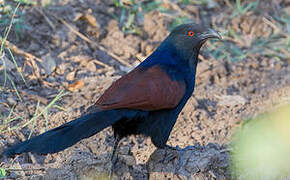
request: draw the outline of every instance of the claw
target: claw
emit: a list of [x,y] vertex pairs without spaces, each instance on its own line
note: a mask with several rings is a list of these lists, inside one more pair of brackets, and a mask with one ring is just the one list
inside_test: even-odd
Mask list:
[[183,164],[184,159],[183,156],[184,152],[188,149],[184,148],[186,149],[183,149],[178,146],[174,147],[167,145],[166,145],[164,149],[168,149],[176,151],[174,156],[172,156],[168,158],[164,158],[163,161],[164,163],[166,159],[168,161],[169,161],[177,157],[178,159],[178,164],[176,170],[176,172],[180,170]]
[[118,160],[118,154],[115,154],[114,157],[112,155],[111,160],[111,166],[109,174],[109,178],[112,179],[113,179],[114,168]]
[[116,154],[116,151],[118,147],[120,141],[120,137],[117,135],[116,134],[114,144],[110,160],[111,160],[111,166],[109,174],[109,179],[112,179],[114,170],[114,167],[118,159],[118,154]]

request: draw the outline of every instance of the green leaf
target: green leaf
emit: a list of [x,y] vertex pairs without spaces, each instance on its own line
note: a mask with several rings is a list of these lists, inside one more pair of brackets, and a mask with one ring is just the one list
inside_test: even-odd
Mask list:
[[31,0],[14,0],[15,2],[19,2],[25,5],[36,5],[36,2]]
[[126,23],[125,26],[127,28],[128,28],[133,24],[135,16],[135,14],[131,13],[130,13]]
[[1,168],[0,169],[0,178],[2,178],[6,177],[7,172],[6,171],[5,169]]
[[158,0],[154,0],[156,1],[152,1],[148,3],[145,4],[147,5],[143,5],[143,8],[145,11],[147,13],[154,10],[158,10],[160,11],[165,9],[162,7],[162,1]]
[[169,25],[169,29],[170,31],[174,29],[176,27],[181,24],[187,23],[191,23],[192,21],[193,20],[189,18],[184,16],[180,16],[180,17],[175,18],[171,24]]

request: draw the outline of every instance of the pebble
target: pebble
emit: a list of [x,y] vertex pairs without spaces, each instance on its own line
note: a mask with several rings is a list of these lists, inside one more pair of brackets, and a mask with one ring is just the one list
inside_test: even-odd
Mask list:
[[221,100],[219,100],[218,105],[221,106],[229,106],[244,105],[246,103],[246,99],[243,97],[239,95],[224,95],[218,98]]
[[45,55],[41,57],[42,61],[42,63],[41,64],[47,74],[51,74],[56,68],[56,63],[54,58],[49,55]]
[[62,75],[64,74],[66,67],[66,65],[65,64],[61,64],[57,67],[56,72],[57,74]]
[[[6,71],[10,71],[14,69],[15,67],[14,63],[7,58],[7,56],[4,56],[4,57],[3,61],[5,61]],[[3,63],[1,60],[0,62],[0,66],[4,64]]]
[[132,166],[136,165],[136,161],[134,157],[129,155],[120,155],[119,158],[123,160],[124,162],[125,160],[126,165],[131,166]]
[[71,71],[73,72],[69,72],[66,76],[66,80],[71,81],[73,81],[75,78],[75,71]]
[[87,63],[86,67],[89,71],[94,72],[96,72],[97,69],[95,63],[92,61],[91,61]]
[[13,104],[14,106],[17,102],[14,98],[10,97],[7,98],[7,103],[12,106]]

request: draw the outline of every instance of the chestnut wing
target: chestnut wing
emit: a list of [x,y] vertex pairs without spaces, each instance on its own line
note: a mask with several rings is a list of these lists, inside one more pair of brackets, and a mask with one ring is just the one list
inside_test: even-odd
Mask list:
[[136,109],[149,111],[154,110],[168,109],[175,108],[179,103],[183,97],[185,92],[186,87],[185,82],[181,81],[175,81],[170,78],[166,72],[161,69],[157,64],[147,69],[139,67],[122,77],[113,83],[104,93],[98,100],[96,104],[99,108],[105,110],[126,108],[129,109]]

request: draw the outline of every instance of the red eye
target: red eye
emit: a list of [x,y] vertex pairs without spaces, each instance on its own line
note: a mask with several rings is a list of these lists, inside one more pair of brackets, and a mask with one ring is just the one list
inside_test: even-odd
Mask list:
[[192,31],[188,31],[188,36],[194,36],[194,32]]

